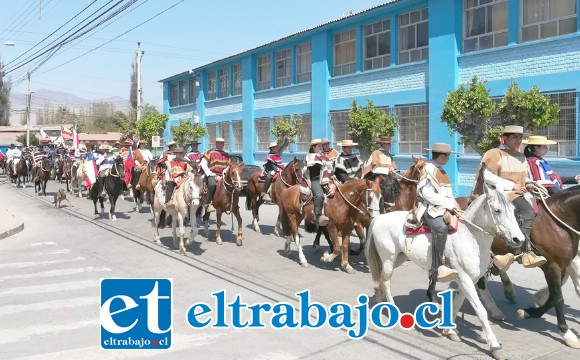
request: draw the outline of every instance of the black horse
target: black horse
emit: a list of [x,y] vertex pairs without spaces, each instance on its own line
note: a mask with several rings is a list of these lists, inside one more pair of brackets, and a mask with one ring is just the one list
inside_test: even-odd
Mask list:
[[41,190],[44,196],[46,196],[46,189],[47,183],[50,177],[51,168],[49,159],[43,159],[38,166],[33,167],[32,175],[34,180],[35,188],[35,193],[39,195]]
[[[124,183],[123,179],[124,173],[123,159],[121,157],[117,157],[114,161],[113,165],[103,182],[105,190],[107,194],[111,206],[109,214],[109,218],[116,222],[115,209],[116,201],[123,191]],[[100,201],[101,211],[104,212],[103,196],[101,196],[102,190],[100,181],[97,181],[91,188],[89,194],[90,197],[93,201],[94,205],[95,215],[99,214],[97,210],[97,201]]]

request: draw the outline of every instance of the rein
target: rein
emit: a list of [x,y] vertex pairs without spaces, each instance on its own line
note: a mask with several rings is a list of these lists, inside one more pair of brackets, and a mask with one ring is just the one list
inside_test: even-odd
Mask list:
[[116,177],[120,177],[120,174],[117,167],[117,163],[116,162],[113,164],[113,168],[115,168],[116,175],[111,172],[113,171],[109,172],[109,176]]
[[535,187],[529,191],[537,198],[539,198],[547,211],[553,218],[563,226],[575,234],[580,236],[580,231],[578,231],[573,228],[556,216],[550,209],[544,199],[549,197],[548,192],[544,186],[535,182],[531,182]]
[[420,181],[409,178],[394,171],[393,170],[393,174],[398,177],[409,182],[411,182],[415,184],[418,184],[419,182]]
[[[342,192],[340,185],[337,179],[333,175],[332,179],[338,191],[347,204],[354,208],[355,209],[360,213],[363,215],[367,215],[357,206],[356,206],[351,202],[348,199]],[[368,196],[366,196],[367,213],[370,214],[368,210],[369,206],[368,205]],[[365,191],[368,192],[373,190],[371,189],[366,187]]]
[[[230,173],[230,175],[231,183],[227,183],[226,176],[230,169],[230,167],[227,167],[224,171],[223,173],[222,182],[226,191],[227,192],[231,194],[230,199],[230,203],[229,210],[225,211],[226,215],[230,215],[230,213],[232,217],[231,222],[232,220],[232,227],[233,225],[233,211],[232,213],[233,206],[234,194],[238,192],[237,187],[238,186],[235,186],[236,181],[233,180]],[[231,190],[228,189],[228,187],[231,187]]]

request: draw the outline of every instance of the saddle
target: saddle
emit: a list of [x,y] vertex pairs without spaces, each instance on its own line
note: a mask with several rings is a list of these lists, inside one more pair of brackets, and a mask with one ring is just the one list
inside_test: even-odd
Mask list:
[[[267,176],[263,174],[261,174],[258,179],[258,182],[261,183],[265,183]],[[280,174],[280,172],[278,172],[273,176],[272,183],[273,183],[279,178]]]
[[[432,232],[431,229],[420,223],[415,225],[408,222],[412,221],[408,216],[405,222],[405,226],[407,226],[405,233],[407,235],[411,235],[428,234]],[[455,215],[448,211],[447,210],[443,216],[443,221],[447,224],[448,228],[448,234],[456,233],[459,225],[459,218]],[[413,211],[410,211],[411,214]]]

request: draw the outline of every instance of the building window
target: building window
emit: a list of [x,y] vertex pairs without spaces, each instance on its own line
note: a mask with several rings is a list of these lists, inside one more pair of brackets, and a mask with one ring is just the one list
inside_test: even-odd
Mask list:
[[464,29],[463,52],[470,52],[504,46],[508,44],[508,0],[464,0]]
[[522,0],[521,4],[522,12],[522,42],[530,41],[573,33],[577,32],[577,0]]
[[558,104],[560,109],[558,116],[559,123],[554,126],[545,127],[537,129],[534,134],[546,136],[550,139],[558,142],[557,144],[549,146],[549,150],[546,156],[577,156],[576,147],[576,119],[577,117],[576,106],[580,93],[572,92],[550,94],[550,102]]
[[356,70],[356,30],[351,30],[334,35],[334,57],[333,76],[339,76],[354,73]]
[[312,118],[311,114],[302,114],[301,117],[302,121],[302,125],[301,130],[298,134],[296,140],[296,152],[308,152],[310,147],[310,143],[312,136]]
[[332,147],[335,148],[337,147],[337,143],[343,140],[352,138],[349,135],[349,123],[350,125],[349,110],[339,111],[329,113],[329,118],[331,126],[332,132]]
[[224,98],[229,96],[230,81],[229,68],[219,69],[219,79],[220,85],[219,96],[220,98]]
[[427,8],[426,8],[405,14],[399,16],[399,64],[402,64],[419,61],[428,59],[428,12]]
[[233,66],[233,95],[241,95],[242,93],[242,66],[241,64],[237,64]]
[[290,85],[291,71],[290,72],[291,66],[291,53],[290,49],[286,49],[275,53],[276,65],[276,82],[275,86],[280,87]]
[[188,103],[187,84],[187,82],[185,81],[181,81],[179,84],[179,90],[180,96],[179,105],[184,105]]
[[233,121],[232,123],[233,127],[234,137],[233,151],[242,151],[243,149],[243,125],[242,121]]
[[170,84],[170,106],[173,107],[178,106],[178,84],[174,83],[175,84]]
[[263,90],[270,89],[271,65],[270,54],[259,57],[257,61],[257,90]]
[[399,153],[423,153],[423,149],[428,148],[429,136],[429,128],[428,105],[420,105],[416,106],[400,107],[396,108],[396,113],[398,118],[399,130]]
[[221,122],[220,124],[219,122],[220,133],[220,137],[224,138],[224,150],[226,151],[230,151],[231,147],[230,128],[230,122]]
[[206,99],[208,100],[212,100],[216,99],[216,72],[215,71],[207,73],[207,92]]
[[216,131],[216,124],[214,123],[208,123],[210,124],[206,124],[207,133],[208,141],[208,147],[209,149],[213,149],[215,147]]
[[307,43],[296,46],[296,82],[297,84],[311,81],[312,62],[312,58],[311,43]]
[[270,118],[261,118],[255,120],[256,138],[256,151],[269,151],[268,147],[270,140]]
[[369,70],[387,67],[390,65],[390,20],[385,20],[364,26],[364,41],[363,45],[364,47],[363,51],[364,55],[364,70]]
[[196,86],[196,81],[195,77],[191,77],[189,80],[189,103],[195,104],[196,102],[197,91]]

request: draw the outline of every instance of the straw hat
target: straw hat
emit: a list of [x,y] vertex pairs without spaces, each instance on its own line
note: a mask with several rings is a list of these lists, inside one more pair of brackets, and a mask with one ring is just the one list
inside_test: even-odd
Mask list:
[[224,143],[225,141],[225,139],[223,138],[216,138],[215,140],[216,144],[217,142],[221,142]]
[[356,146],[359,144],[350,140],[342,140],[342,141],[337,143],[337,145],[342,147],[351,146]]
[[173,145],[176,145],[176,142],[175,141],[171,141],[166,144],[168,147],[169,147]]
[[393,137],[383,136],[379,136],[375,141],[375,142],[380,143],[394,143],[398,141],[392,138]]
[[202,143],[197,140],[192,140],[190,144],[193,145],[193,144],[197,144],[198,145]]
[[520,134],[524,135],[525,134],[522,126],[514,125],[508,125],[504,127],[503,134]]
[[328,138],[323,138],[321,141],[322,144],[329,144],[330,142]]
[[439,153],[452,154],[458,154],[458,152],[451,151],[451,147],[449,144],[445,143],[434,143],[432,148],[430,149],[424,149],[427,151],[435,152]]
[[270,148],[278,146],[278,144],[275,140],[274,142],[270,142],[268,146]]
[[85,144],[83,143],[79,145],[79,150],[84,151],[86,152],[87,150],[87,148]]
[[527,145],[550,145],[557,144],[557,142],[552,140],[548,140],[546,136],[529,136],[529,137],[526,141]]
[[104,150],[111,150],[111,146],[107,144],[103,144],[99,146],[99,149]]
[[175,154],[182,154],[184,151],[184,149],[182,148],[176,148],[171,151]]
[[322,144],[322,139],[318,138],[311,140],[310,145],[311,146],[319,144]]

